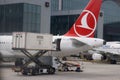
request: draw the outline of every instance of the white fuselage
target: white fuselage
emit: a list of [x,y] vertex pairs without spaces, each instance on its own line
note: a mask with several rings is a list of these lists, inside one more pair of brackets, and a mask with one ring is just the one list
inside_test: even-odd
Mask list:
[[[75,37],[59,36],[53,36],[53,42],[57,39],[61,39],[60,44],[60,51],[52,51],[48,52],[49,55],[59,57],[69,56],[72,55],[77,54],[82,51],[86,51],[91,49],[95,47],[99,47],[103,45],[104,40],[95,38],[85,38]],[[12,36],[0,36],[0,53],[4,59],[4,57],[21,57],[25,55],[20,52],[22,51],[16,50],[12,50]]]
[[120,42],[107,42],[106,45],[104,45],[98,48],[95,48],[96,51],[101,51],[105,53],[108,53],[120,55]]

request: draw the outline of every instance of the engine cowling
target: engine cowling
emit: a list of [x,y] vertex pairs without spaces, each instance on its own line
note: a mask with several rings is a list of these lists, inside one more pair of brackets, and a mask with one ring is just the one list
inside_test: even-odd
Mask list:
[[92,59],[95,60],[102,60],[102,56],[103,57],[101,54],[95,53],[93,54],[92,55]]

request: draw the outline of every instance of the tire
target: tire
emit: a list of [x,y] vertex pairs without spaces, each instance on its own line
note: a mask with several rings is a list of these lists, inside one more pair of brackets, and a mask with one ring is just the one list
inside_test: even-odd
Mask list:
[[26,74],[28,73],[23,71],[22,74],[24,75],[28,75]]
[[37,70],[33,69],[31,75],[34,75],[32,76],[36,75],[36,71]]
[[110,60],[111,65],[112,64],[116,64],[116,60]]
[[28,75],[28,69],[24,68],[23,70],[22,68],[22,74],[24,75]]
[[81,71],[80,67],[77,67],[75,71],[77,72],[81,72]]
[[69,69],[67,68],[65,68],[64,71],[69,71]]
[[55,74],[55,68],[49,68],[47,72],[49,73],[47,74]]

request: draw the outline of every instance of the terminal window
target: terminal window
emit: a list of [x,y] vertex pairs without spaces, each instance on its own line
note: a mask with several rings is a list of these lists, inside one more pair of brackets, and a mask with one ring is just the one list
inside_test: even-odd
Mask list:
[[41,6],[32,4],[22,3],[15,3],[17,4],[12,4],[0,5],[0,27],[1,25],[0,33],[8,32],[10,33],[14,31],[20,31],[35,32],[40,32],[40,22],[41,16],[40,18],[41,14]]

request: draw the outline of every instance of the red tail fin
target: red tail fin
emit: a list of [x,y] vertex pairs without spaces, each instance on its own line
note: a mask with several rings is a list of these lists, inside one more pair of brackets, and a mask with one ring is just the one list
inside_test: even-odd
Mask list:
[[96,27],[99,15],[101,5],[102,1],[103,0],[90,0],[90,1],[86,7],[82,12],[81,14],[71,28],[66,34],[63,35],[66,36],[72,36],[87,37],[94,37],[94,34]]

